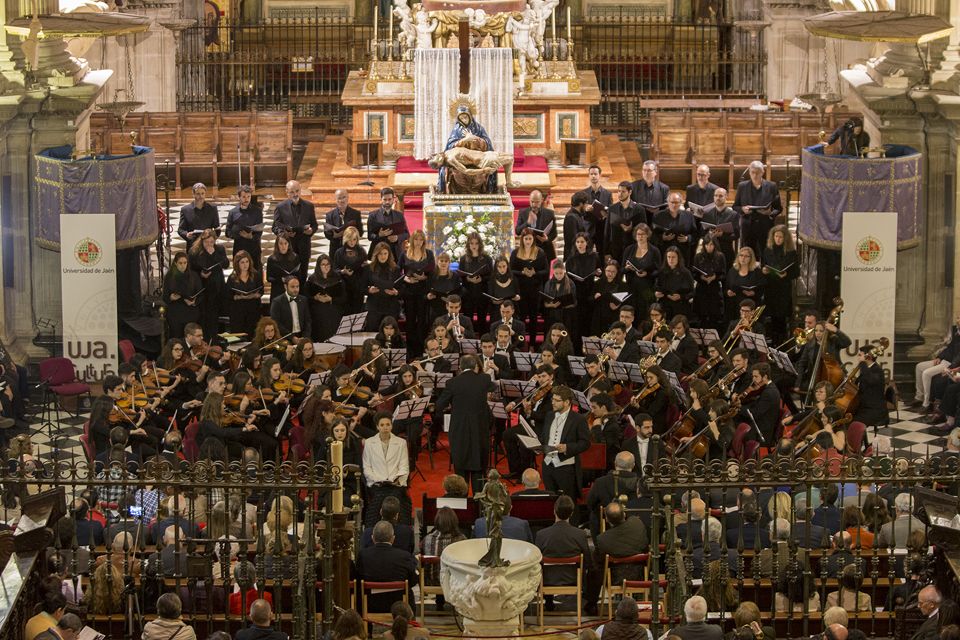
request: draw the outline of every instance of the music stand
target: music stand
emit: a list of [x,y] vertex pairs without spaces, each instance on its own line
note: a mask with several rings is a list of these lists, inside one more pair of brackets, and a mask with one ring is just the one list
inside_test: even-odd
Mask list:
[[388,348],[383,350],[387,359],[387,369],[390,370],[406,364],[406,349],[398,349]]
[[480,340],[476,339],[469,339],[463,338],[459,343],[461,354],[476,354],[480,353]]
[[585,375],[586,371],[584,361],[584,357],[570,355],[568,358],[571,373],[575,375]]
[[436,373],[435,376],[436,384],[435,389],[444,389],[448,381],[454,377],[454,374],[450,373]]
[[459,372],[460,368],[460,355],[456,353],[450,354],[442,354],[441,359],[448,361],[450,364],[452,372]]
[[641,355],[653,355],[657,352],[657,348],[655,343],[650,341],[638,340],[637,344]]
[[539,354],[535,352],[514,352],[514,357],[517,371],[525,372],[529,372],[534,369],[536,362],[539,358]]
[[537,385],[536,381],[530,380],[530,381],[506,379],[500,379],[501,396],[504,398],[522,398],[532,391]]
[[678,377],[675,372],[664,370],[664,372],[672,388],[676,393],[678,398],[682,401],[685,406],[688,403],[686,394],[681,387]]
[[351,346],[353,343],[353,334],[362,330],[367,318],[368,312],[364,311],[356,314],[347,315],[342,317],[335,335],[349,334]]
[[767,353],[769,348],[763,335],[758,333],[747,331],[742,331],[740,335],[745,348],[749,350],[754,350],[763,353]]
[[589,400],[585,393],[577,390],[572,390],[578,405],[582,409],[589,412],[590,406]]
[[[405,400],[401,402],[395,407],[393,415],[393,421],[422,418],[427,407],[429,405],[430,395],[424,395],[424,396],[412,399]],[[414,468],[414,472],[420,474],[421,478],[425,481],[425,476],[419,468],[415,461]],[[422,426],[422,421],[418,421],[418,426]]]
[[378,387],[378,391],[382,391],[392,385],[396,380],[398,374],[384,374],[381,378],[380,383]]
[[799,375],[793,363],[786,352],[771,348],[767,352],[768,357],[779,367],[786,372],[795,375]]
[[307,389],[312,388],[315,386],[326,384],[329,379],[331,371],[315,372],[308,378],[307,385]]
[[503,402],[493,401],[489,401],[488,405],[494,418],[497,419],[509,420],[509,414],[506,410]]

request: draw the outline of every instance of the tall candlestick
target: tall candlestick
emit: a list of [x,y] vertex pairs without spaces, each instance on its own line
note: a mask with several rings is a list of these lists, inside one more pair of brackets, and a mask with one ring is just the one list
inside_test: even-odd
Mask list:
[[389,22],[388,41],[392,42],[393,36],[393,27],[394,15],[393,11],[390,11],[389,18]]
[[373,59],[376,60],[378,59],[378,21],[379,15],[378,6],[374,5],[373,32],[372,42],[373,46]]
[[332,509],[333,513],[341,513],[343,510],[343,486],[345,478],[343,472],[343,443],[339,441],[335,441],[330,444],[331,452],[330,458],[331,460],[331,466],[339,471],[340,479],[340,483],[339,487],[333,491],[332,500]]
[[556,40],[556,12],[555,7],[552,11],[552,38],[555,42]]
[[571,7],[567,5],[567,33],[568,47],[571,40],[572,42],[572,32],[571,11]]

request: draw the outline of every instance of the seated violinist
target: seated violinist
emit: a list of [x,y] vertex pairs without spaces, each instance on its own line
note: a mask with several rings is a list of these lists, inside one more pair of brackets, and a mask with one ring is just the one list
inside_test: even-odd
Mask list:
[[225,443],[232,459],[240,459],[245,447],[251,447],[260,451],[263,460],[274,460],[278,441],[269,434],[260,430],[256,424],[257,414],[252,414],[245,416],[240,413],[224,409],[224,397],[217,393],[210,393],[205,400],[201,411],[199,429],[197,433],[197,444],[202,447],[204,441],[211,437]]
[[652,366],[644,373],[645,383],[637,393],[633,395],[626,411],[632,415],[640,413],[649,415],[653,421],[653,432],[658,435],[663,435],[671,425],[667,425],[667,415],[671,402],[671,387],[663,370],[656,366]]
[[600,362],[599,357],[595,354],[590,354],[585,356],[583,360],[585,371],[576,387],[578,391],[582,392],[590,398],[599,393],[608,393],[612,391],[614,387],[613,383],[604,371],[604,369]]
[[263,357],[272,356],[279,358],[281,362],[285,362],[292,356],[295,346],[287,340],[288,336],[281,334],[277,322],[271,317],[263,317],[258,321],[255,333],[249,349],[259,351]]
[[282,335],[300,336],[307,337],[311,336],[311,319],[309,303],[305,297],[300,294],[300,279],[296,276],[290,276],[284,279],[285,290],[284,295],[273,298],[270,307],[270,317],[275,320]]
[[268,401],[270,412],[270,422],[274,423],[273,428],[277,426],[291,401],[290,394],[284,389],[277,390],[276,388],[282,379],[283,373],[280,361],[272,356],[265,359],[261,368],[260,375],[255,386],[262,390],[276,393],[272,401]]
[[758,431],[762,445],[771,446],[775,444],[777,435],[781,429],[779,424],[780,406],[780,394],[777,388],[770,380],[770,365],[764,362],[754,364],[751,368],[752,384],[743,393],[734,396],[734,403],[740,403],[738,419],[749,424],[753,424]]
[[365,424],[369,415],[369,409],[364,405],[373,394],[372,390],[358,386],[354,380],[354,372],[344,365],[340,365],[333,371],[334,384],[332,391],[332,398],[334,402],[342,411],[351,410],[356,410],[350,418],[351,427],[360,437],[366,438],[372,435],[376,432]]
[[[542,431],[542,424],[546,414],[552,410],[551,399],[556,370],[552,367],[542,364],[535,369],[535,373],[531,379],[536,382],[534,390],[519,401],[512,401],[505,405],[505,410],[510,413],[516,410],[522,414],[535,432]],[[524,447],[517,436],[521,435],[526,432],[520,424],[504,430],[502,440],[510,471],[509,476],[519,477],[525,468],[531,467],[535,457],[532,452]]]
[[597,392],[590,397],[590,435],[592,443],[601,443],[606,445],[606,467],[609,469],[613,467],[613,463],[623,438],[624,430],[619,420],[620,414],[617,406],[611,397],[603,392]]
[[115,425],[127,429],[131,445],[137,449],[142,459],[156,454],[158,441],[163,437],[163,431],[152,427],[145,426],[147,416],[144,410],[131,406],[124,408],[120,405],[124,399],[124,388],[123,381],[119,376],[109,375],[103,381],[104,394],[94,401],[91,412],[90,427],[95,450],[104,451],[108,450],[111,430]]
[[715,400],[710,405],[708,412],[709,419],[705,433],[708,440],[708,450],[706,456],[707,461],[724,459],[731,446],[735,433],[735,427],[731,419],[733,414],[725,401]]
[[[402,365],[393,383],[384,390],[382,395],[378,392],[373,395],[369,404],[370,408],[378,409],[387,402],[393,400],[395,408],[403,401],[417,398],[423,394],[418,382],[415,369],[409,365]],[[405,438],[410,459],[411,468],[415,467],[417,458],[419,454],[423,423],[421,417],[410,417],[403,419],[399,419],[394,422],[393,433]]]
[[188,351],[187,356],[200,362],[191,366],[196,372],[197,381],[202,383],[207,371],[212,370],[223,371],[229,368],[231,355],[220,347],[213,347],[204,340],[204,333],[202,327],[195,323],[188,323],[184,330],[184,340]]
[[307,382],[313,374],[327,370],[326,366],[316,354],[314,350],[313,342],[311,338],[301,338],[296,341],[296,345],[293,353],[283,370],[288,373],[291,373],[305,382]]

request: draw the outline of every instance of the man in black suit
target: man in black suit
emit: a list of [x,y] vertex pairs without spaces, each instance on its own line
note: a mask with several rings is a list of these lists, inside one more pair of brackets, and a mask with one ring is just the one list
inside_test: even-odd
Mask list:
[[706,600],[700,595],[689,597],[684,604],[684,612],[685,624],[675,627],[669,631],[667,635],[675,635],[684,640],[723,640],[723,631],[721,627],[715,624],[706,624],[708,608]]
[[[556,389],[552,386],[555,380],[555,369],[548,365],[540,365],[534,370],[532,380],[536,381],[537,387],[550,389],[537,400],[532,397],[520,402],[512,401],[504,406],[508,413],[519,409],[535,431],[541,432],[544,421],[552,406],[552,396]],[[533,466],[534,454],[521,443],[518,436],[526,433],[520,424],[504,430],[502,439],[510,471],[510,476],[519,476],[524,469]]]
[[689,512],[684,510],[681,515],[688,517],[687,521],[676,525],[676,536],[680,541],[681,547],[688,551],[694,549],[703,547],[704,541],[704,536],[705,520],[707,516],[706,508],[706,504],[701,498],[694,498],[689,501]]
[[[600,509],[618,499],[619,495],[636,496],[638,491],[639,476],[635,471],[635,455],[627,450],[617,453],[614,462],[614,469],[610,472],[594,481],[587,495],[586,502],[588,508],[591,534],[595,537],[600,534]],[[652,420],[650,420],[648,428],[652,434]]]
[[425,342],[425,352],[424,363],[417,359],[410,364],[417,370],[432,373],[451,373],[452,367],[450,361],[443,357],[439,341],[435,338],[428,338]]
[[436,403],[436,416],[442,416],[445,410],[452,405],[449,438],[451,461],[457,474],[469,480],[477,493],[482,489],[485,471],[489,460],[490,426],[492,419],[487,397],[495,388],[493,381],[481,371],[477,357],[473,355],[464,355],[461,360],[461,373],[449,381]]
[[[728,267],[732,266],[736,257],[736,243],[739,238],[740,230],[740,224],[739,215],[727,204],[727,189],[720,187],[715,190],[712,204],[707,204],[704,208],[701,222],[714,226],[702,235],[711,237],[716,242],[716,248],[723,254]],[[720,228],[721,225],[731,225],[727,228]],[[702,228],[707,229],[703,224]]]
[[195,183],[192,188],[194,201],[182,207],[177,233],[184,240],[189,248],[205,229],[210,228],[216,229],[219,236],[219,215],[216,207],[205,200],[206,188],[203,183]]
[[[414,539],[413,528],[409,525],[400,523],[399,518],[401,507],[399,499],[395,496],[388,496],[383,499],[380,509],[381,520],[392,523],[394,536],[393,546],[407,551],[412,554],[414,550]],[[374,527],[366,527],[362,532],[361,549],[373,545],[372,535]]]
[[273,628],[272,625],[275,619],[270,602],[265,599],[256,599],[250,605],[249,611],[250,627],[238,631],[235,636],[235,640],[288,640],[287,634]]
[[639,347],[636,342],[628,342],[626,339],[626,326],[619,320],[611,324],[607,336],[613,344],[604,348],[604,353],[612,360],[634,364],[638,364],[640,359],[640,354]]
[[[394,547],[394,529],[392,523],[385,521],[379,521],[374,525],[372,533],[373,545],[360,550],[357,556],[356,569],[358,577],[367,581],[378,582],[407,581],[409,590],[417,581],[417,567],[415,557],[408,551]],[[391,605],[399,598],[395,591],[368,595],[369,611],[381,613],[389,611]]]
[[554,449],[544,456],[543,465],[544,484],[547,489],[575,498],[580,495],[580,465],[579,454],[590,448],[589,432],[585,416],[571,411],[574,398],[573,392],[567,386],[559,386],[552,390],[551,411],[547,413],[540,429],[541,444]]
[[[226,226],[226,236],[233,239],[233,256],[244,250],[250,254],[252,259],[252,268],[259,272],[261,268],[261,247],[263,216],[263,210],[261,204],[253,202],[253,188],[248,185],[241,185],[238,190],[239,204],[228,212]],[[259,231],[253,230],[259,226]]]
[[558,234],[554,210],[542,208],[544,197],[540,190],[534,189],[530,194],[530,206],[519,210],[515,232],[518,238],[524,230],[529,227],[535,230],[535,243],[545,252],[548,262],[556,257],[554,242]]
[[589,212],[587,197],[583,192],[575,192],[571,198],[571,207],[563,218],[564,240],[564,258],[568,258],[575,253],[574,244],[576,237],[579,233],[586,233],[593,242],[595,235],[594,226],[596,221]]
[[[596,538],[596,553],[594,563],[596,570],[589,573],[587,583],[584,589],[584,612],[588,615],[596,615],[597,611],[596,603],[603,581],[603,569],[607,555],[621,558],[643,553],[648,550],[648,539],[646,527],[640,519],[634,516],[627,518],[623,505],[615,501],[607,505],[605,512],[607,530]],[[633,580],[641,579],[643,568],[640,564],[619,566],[613,571],[612,584],[619,584],[625,579]]]
[[185,576],[187,569],[187,552],[183,550],[185,535],[183,530],[173,525],[168,525],[164,530],[162,539],[163,547],[158,551],[152,553],[147,557],[146,570],[148,575],[161,575],[170,576],[174,575]]
[[666,453],[659,439],[656,445],[652,439],[654,427],[653,417],[644,413],[640,413],[633,417],[636,428],[636,436],[623,439],[622,450],[631,454],[634,460],[633,470],[639,478],[644,478],[644,469],[649,465],[653,465],[655,460],[664,457]]
[[810,514],[807,508],[806,495],[796,495],[794,499],[794,506],[795,520],[792,526],[791,540],[799,547],[809,549],[817,549],[829,546],[831,534],[826,528],[814,523],[809,520]]
[[683,314],[674,316],[670,326],[673,333],[673,338],[671,344],[671,348],[680,360],[680,372],[687,375],[693,373],[699,366],[699,348],[691,335],[689,335],[689,322]]
[[620,261],[627,246],[633,243],[633,230],[636,224],[648,222],[648,217],[645,212],[635,201],[632,195],[633,185],[628,181],[623,181],[618,184],[617,201],[608,207],[603,243],[604,252],[601,257],[614,259]]
[[[601,181],[602,170],[598,165],[594,164],[588,168],[588,186],[580,192],[585,196],[586,208],[593,221],[592,226],[592,240],[597,251],[600,256],[606,255],[604,242],[609,208],[613,202],[613,195],[611,191],[602,186]],[[566,258],[571,253],[564,253]]]
[[760,525],[760,511],[756,494],[751,491],[748,494],[745,490],[741,495],[738,527],[732,528],[728,525],[726,536],[728,548],[745,549],[754,549],[759,535],[761,548],[769,546],[769,531]]
[[515,317],[515,304],[513,300],[503,300],[500,305],[500,319],[492,322],[490,326],[490,332],[496,336],[496,334],[501,326],[507,326],[511,333],[511,341],[514,349],[521,349],[524,345],[526,330],[525,324],[520,319]]
[[356,228],[361,236],[363,235],[363,225],[360,211],[349,206],[349,192],[345,189],[336,189],[335,195],[336,206],[325,214],[324,225],[324,235],[330,242],[329,254],[331,258],[342,245],[342,239],[345,229],[351,226]]
[[306,279],[311,262],[311,245],[312,237],[319,227],[313,203],[301,199],[301,184],[294,179],[286,183],[287,199],[280,203],[275,211],[272,229],[275,235],[285,235],[289,240],[292,248],[299,258],[301,279]]
[[689,203],[693,203],[702,207],[712,203],[714,194],[718,186],[709,181],[710,175],[710,168],[705,164],[699,164],[696,169],[696,182],[686,187],[685,200],[689,208]]
[[373,247],[379,242],[385,242],[391,247],[395,260],[399,258],[400,250],[404,242],[410,235],[403,213],[394,209],[395,193],[392,188],[385,187],[380,190],[381,202],[381,207],[368,214],[368,239]]
[[669,330],[663,329],[656,334],[654,340],[657,350],[654,355],[657,364],[662,370],[673,372],[679,376],[682,368],[682,362],[679,356],[671,350],[671,346],[673,337]]
[[281,335],[286,335],[292,332],[296,336],[311,336],[311,318],[308,300],[300,294],[300,280],[295,276],[289,276],[285,282],[285,294],[274,298],[270,308],[270,317],[277,323]]
[[670,191],[669,187],[658,180],[658,164],[652,160],[648,160],[643,163],[642,170],[642,179],[632,182],[632,194],[633,200],[642,206],[658,207],[666,204]]
[[771,445],[775,444],[780,426],[780,394],[775,384],[770,381],[770,365],[765,362],[759,362],[751,366],[752,384],[762,389],[753,401],[743,407],[739,415],[742,421],[755,424],[756,428],[759,432],[762,444]]
[[[574,500],[569,496],[564,495],[557,498],[554,507],[555,523],[537,533],[535,543],[545,558],[566,558],[581,555],[584,573],[593,569],[588,537],[586,532],[570,524],[570,519],[575,510]],[[543,581],[545,585],[576,585],[576,568],[571,565],[563,565],[551,566],[544,566]],[[552,596],[547,596],[547,608],[552,609]]]
[[513,379],[514,376],[510,356],[496,352],[496,343],[494,337],[488,333],[482,335],[480,339],[481,352],[480,357],[481,371],[490,376],[492,380],[509,379]]
[[636,312],[634,306],[625,304],[619,308],[619,313],[618,320],[624,324],[626,328],[624,339],[627,343],[636,342],[640,339],[640,335],[636,328]]
[[839,495],[839,489],[837,484],[833,483],[829,483],[822,488],[820,492],[821,505],[814,510],[811,522],[828,530],[830,534],[834,534],[841,530],[842,526],[842,510],[836,505]]
[[444,299],[446,307],[447,313],[438,317],[435,322],[443,323],[451,334],[458,340],[464,338],[471,339],[475,339],[475,334],[472,321],[469,317],[461,312],[462,304],[462,300],[458,294],[451,294]]
[[928,585],[920,590],[918,597],[918,607],[926,618],[916,632],[911,636],[910,640],[935,640],[940,637],[939,625],[940,627],[939,608],[943,599],[942,595],[935,585]]
[[775,219],[782,213],[783,208],[778,187],[774,182],[764,179],[765,165],[759,161],[753,161],[748,167],[749,179],[739,182],[736,189],[736,195],[733,208],[740,216],[740,227],[741,247],[748,246],[752,248],[755,256],[761,256],[770,230],[773,226]]

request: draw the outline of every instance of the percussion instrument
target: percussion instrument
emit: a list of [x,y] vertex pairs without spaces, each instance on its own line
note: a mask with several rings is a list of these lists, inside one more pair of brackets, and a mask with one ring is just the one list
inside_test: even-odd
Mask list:
[[341,346],[345,348],[344,359],[344,363],[351,366],[360,359],[362,352],[362,346],[365,340],[377,337],[375,332],[357,332],[352,334],[335,335],[330,338],[329,343]]
[[314,346],[315,359],[319,359],[328,370],[334,369],[336,365],[343,361],[345,357],[346,347],[342,345],[330,342],[316,343],[315,341]]

